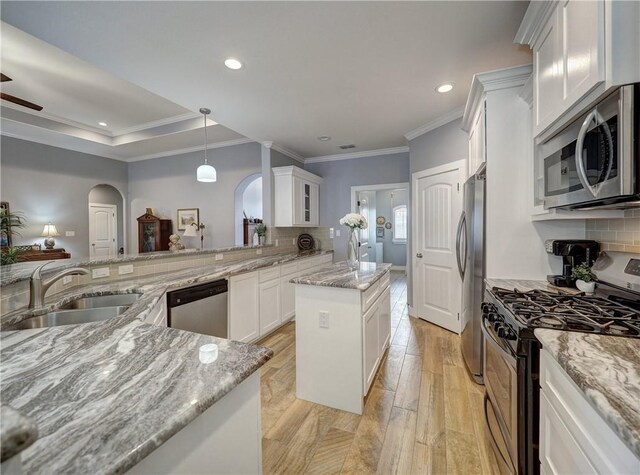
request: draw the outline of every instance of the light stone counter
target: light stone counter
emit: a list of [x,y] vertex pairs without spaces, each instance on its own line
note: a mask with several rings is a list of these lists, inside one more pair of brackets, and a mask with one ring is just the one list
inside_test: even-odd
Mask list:
[[640,459],[640,339],[575,332],[541,329],[535,329],[535,336],[581,390],[591,405],[636,456]]

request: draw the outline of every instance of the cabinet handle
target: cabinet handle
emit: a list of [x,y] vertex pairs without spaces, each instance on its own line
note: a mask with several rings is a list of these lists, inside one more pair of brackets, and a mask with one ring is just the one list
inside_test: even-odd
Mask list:
[[418,258],[422,258],[423,256],[423,254],[421,253],[417,253],[416,256]]

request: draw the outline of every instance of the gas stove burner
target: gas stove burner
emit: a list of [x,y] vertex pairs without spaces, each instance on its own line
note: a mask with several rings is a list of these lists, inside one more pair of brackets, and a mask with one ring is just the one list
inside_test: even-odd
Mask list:
[[514,316],[522,324],[531,328],[546,328],[624,336],[640,338],[640,312],[634,309],[615,301],[596,296],[588,296],[584,294],[569,295],[540,290],[535,290],[523,292],[516,289],[510,290],[494,287],[491,291],[496,297]]

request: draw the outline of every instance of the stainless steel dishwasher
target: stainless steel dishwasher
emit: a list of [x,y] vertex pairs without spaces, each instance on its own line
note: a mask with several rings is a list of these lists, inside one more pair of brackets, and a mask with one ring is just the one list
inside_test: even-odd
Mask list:
[[226,280],[219,280],[214,282],[197,285],[173,291],[167,293],[168,313],[168,326],[174,328],[228,339],[228,321],[227,316],[228,284]]

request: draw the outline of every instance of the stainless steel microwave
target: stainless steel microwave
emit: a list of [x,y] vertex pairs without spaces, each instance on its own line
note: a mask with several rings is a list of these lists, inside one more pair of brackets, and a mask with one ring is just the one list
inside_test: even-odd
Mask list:
[[629,207],[640,206],[640,89],[639,83],[618,88],[556,135],[537,147],[538,170],[542,175],[543,189],[539,190],[545,208],[583,209],[600,207]]

